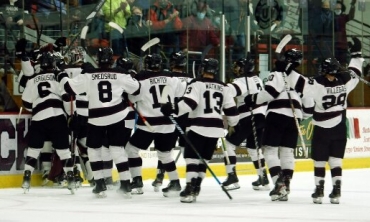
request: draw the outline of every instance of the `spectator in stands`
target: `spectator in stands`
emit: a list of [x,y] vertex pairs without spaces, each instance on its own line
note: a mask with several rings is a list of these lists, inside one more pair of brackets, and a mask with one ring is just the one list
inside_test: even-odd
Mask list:
[[109,27],[108,22],[114,22],[124,29],[126,28],[128,18],[130,18],[131,14],[130,6],[126,0],[107,0],[103,6],[103,13],[107,22],[105,28],[106,34],[106,38],[111,40],[111,47],[113,50],[115,56],[123,56],[125,51],[126,46],[124,43],[122,34],[116,30]]
[[3,13],[3,17],[7,26],[10,26],[11,28],[15,28],[15,26],[19,26],[23,25],[22,13],[21,8],[19,8],[17,4],[14,4],[19,0],[9,0],[9,4],[2,5],[1,8],[1,12]]
[[[220,42],[219,38],[215,31],[215,28],[210,19],[206,17],[207,10],[208,6],[205,0],[199,0],[197,4],[197,9],[195,13],[194,12],[189,16],[183,19],[183,27],[184,31],[181,35],[181,39],[180,43],[182,48],[184,52],[191,51],[198,51],[202,52],[207,45],[219,46]],[[194,60],[196,62],[196,66],[200,66],[200,57],[195,55],[189,55],[189,60],[188,64],[192,64]],[[210,52],[206,57],[206,58],[210,57],[214,58]]]
[[352,0],[350,9],[349,14],[345,14],[346,8],[343,2],[338,0],[334,10],[335,16],[334,15],[335,23],[335,28],[334,26],[335,34],[335,58],[345,67],[349,60],[348,51],[347,36],[346,29],[346,25],[350,20],[354,19],[355,13],[355,6],[356,0]]
[[179,50],[179,36],[183,26],[182,22],[179,16],[179,12],[175,8],[172,3],[168,0],[155,0],[153,5],[152,3],[150,8],[148,20],[150,20],[150,26],[154,36],[160,38],[161,44],[165,47],[161,50],[163,50],[168,58],[172,52]]
[[138,56],[140,56],[140,50],[143,45],[149,40],[149,30],[145,20],[144,21],[143,13],[141,8],[136,6],[133,6],[132,11],[132,15],[128,22],[127,27],[125,31],[126,33],[126,37],[129,51]]
[[150,7],[150,1],[146,0],[127,0],[129,4],[131,9],[135,6],[140,8],[142,12],[143,16],[143,18],[147,18],[149,9]]

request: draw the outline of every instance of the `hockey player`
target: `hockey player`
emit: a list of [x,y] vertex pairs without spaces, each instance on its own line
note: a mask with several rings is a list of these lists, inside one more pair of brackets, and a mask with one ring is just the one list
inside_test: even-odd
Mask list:
[[140,83],[127,74],[124,74],[116,69],[112,69],[113,59],[113,52],[111,48],[99,48],[98,53],[98,57],[99,69],[89,70],[86,74],[78,76],[72,79],[68,78],[67,73],[63,72],[57,75],[58,80],[63,88],[71,95],[81,94],[86,92],[88,99],[88,121],[87,125],[88,131],[86,145],[88,148],[88,154],[94,176],[96,185],[92,192],[99,197],[105,197],[106,187],[102,171],[103,167],[102,156],[101,158],[104,135],[108,136],[108,145],[119,174],[121,186],[119,190],[123,193],[125,198],[131,198],[130,175],[128,168],[127,156],[124,147],[125,138],[121,136],[125,129],[125,123],[124,119],[127,115],[126,104],[122,99],[121,95],[125,91],[130,94],[138,94],[140,91]]
[[359,81],[357,75],[361,76],[363,59],[361,55],[361,43],[359,39],[352,37],[354,43],[350,49],[352,58],[346,71],[341,70],[339,63],[335,58],[328,58],[323,61],[321,65],[321,75],[311,78],[306,78],[293,70],[289,75],[290,80],[297,91],[313,98],[315,102],[313,117],[312,121],[314,126],[312,140],[311,157],[314,161],[314,176],[316,188],[314,193],[312,194],[313,202],[317,204],[321,204],[324,195],[325,169],[326,162],[328,162],[331,172],[333,189],[329,196],[331,204],[339,204],[341,195],[342,173],[342,162],[345,153],[347,138],[346,134],[347,130],[346,125],[346,111],[348,94],[355,88]]
[[[186,135],[192,143],[199,154],[205,161],[209,161],[212,157],[219,138],[224,136],[222,112],[226,115],[229,126],[234,126],[238,123],[239,117],[236,105],[229,87],[223,83],[215,79],[215,75],[217,75],[219,67],[219,63],[217,59],[210,58],[202,61],[201,72],[201,78],[195,79],[188,84],[185,94],[180,101],[173,104],[169,103],[164,104],[161,109],[162,113],[167,116],[175,114],[180,116],[189,112],[188,120],[189,124]],[[201,183],[205,176],[207,167],[188,143],[184,151],[184,156],[186,163],[186,187],[180,194],[180,201],[186,203],[195,202],[201,188]]]
[[[167,197],[180,192],[181,188],[175,162],[172,156],[172,150],[175,145],[177,137],[175,133],[175,126],[170,120],[161,113],[160,108],[160,101],[163,88],[167,85],[173,84],[177,80],[172,78],[169,72],[162,72],[161,68],[162,64],[162,57],[158,54],[152,54],[146,56],[144,63],[145,65],[145,70],[142,70],[137,76],[138,81],[140,82],[142,87],[139,95],[135,96],[129,96],[130,101],[136,102],[137,109],[146,119],[155,131],[153,132],[145,125],[141,119],[138,119],[137,128],[130,139],[126,148],[129,158],[130,171],[133,178],[131,186],[135,194],[143,194],[142,188],[143,186],[141,173],[142,161],[141,157],[139,155],[139,150],[146,150],[153,141],[157,152],[158,158],[163,163],[163,168],[168,174],[170,181],[167,187],[162,189],[163,195]],[[172,99],[175,95],[171,95]]]
[[[80,172],[83,171],[85,177],[92,186],[94,184],[93,179],[93,174],[89,160],[87,152],[86,142],[87,132],[88,108],[88,99],[86,93],[82,93],[75,96],[72,96],[71,100],[73,108],[73,113],[68,113],[69,117],[69,127],[71,131],[71,141],[75,160],[74,173],[75,178],[77,187],[79,187],[83,181],[80,175]],[[84,55],[85,53],[82,47],[74,47],[69,51],[68,56],[68,65],[64,65],[64,59],[62,56],[58,56],[60,60],[57,63],[60,69],[67,73],[69,78],[74,78],[77,76],[87,72],[95,68],[90,63],[84,63]]]
[[[185,68],[187,64],[187,59],[185,54],[181,51],[179,52],[173,52],[170,57],[169,60],[170,70],[171,74],[174,78],[178,78],[180,80],[177,84],[185,84],[185,86],[180,86],[180,87],[185,89],[187,84],[192,78],[185,72]],[[152,186],[153,186],[155,191],[158,191],[160,186],[162,185],[163,180],[165,171],[163,168],[161,161],[158,160],[157,171],[157,175],[155,180],[153,181]],[[187,118],[188,114],[184,114],[184,115],[177,117],[176,120],[179,124],[183,130],[185,130]],[[178,136],[178,145],[180,149],[179,153],[180,151],[183,155],[185,145],[185,141],[184,140],[181,136],[178,131],[175,131]],[[184,93],[179,93],[182,94]]]
[[[113,189],[115,183],[113,180],[112,173],[113,163],[113,159],[110,152],[108,147],[105,142],[102,148],[102,154],[104,170],[103,171],[105,182],[108,189]],[[130,105],[125,108],[129,111],[125,119],[125,129],[123,137],[125,138],[124,147],[127,143],[131,136],[132,130],[134,128],[135,124],[135,113],[132,107]],[[133,62],[131,59],[120,56],[116,61],[116,67],[120,69],[125,73],[126,73],[130,74],[133,78],[135,76],[136,72],[137,71],[133,70],[134,66]],[[128,102],[128,95],[125,91],[122,95],[122,98],[123,96],[125,102]]]
[[[243,58],[236,61],[233,66],[233,71],[235,78],[232,83],[227,84],[231,90],[233,97],[236,97],[236,101],[240,117],[239,123],[227,134],[225,142],[230,164],[225,163],[228,175],[227,179],[223,183],[224,187],[229,190],[239,189],[238,178],[236,174],[235,166],[237,161],[235,152],[236,146],[239,146],[247,138],[247,147],[248,153],[251,157],[254,166],[257,171],[258,179],[251,184],[254,190],[269,190],[269,183],[265,167],[265,161],[260,149],[263,130],[265,123],[265,115],[267,106],[267,102],[253,108],[253,116],[249,109],[244,104],[245,95],[257,93],[262,90],[263,84],[260,78],[253,72],[255,67],[254,60],[249,55],[247,58]],[[256,148],[256,141],[258,146]]]
[[26,192],[30,187],[31,174],[36,166],[38,157],[42,147],[47,138],[50,138],[52,144],[60,158],[65,171],[67,175],[68,188],[73,194],[75,189],[75,183],[72,170],[73,163],[70,150],[68,149],[69,145],[67,122],[64,112],[63,105],[61,98],[61,94],[58,83],[55,79],[53,71],[55,60],[54,55],[50,52],[43,52],[39,60],[40,62],[41,72],[36,74],[28,81],[22,96],[23,107],[32,113],[31,127],[29,131],[29,140],[23,180],[22,187]]
[[300,63],[302,59],[302,52],[291,48],[284,53],[284,63],[293,63],[297,66],[290,66],[288,70],[281,66],[279,61],[276,62],[276,71],[271,72],[265,85],[264,90],[256,94],[246,95],[245,100],[246,106],[251,106],[260,105],[269,101],[266,114],[266,123],[262,140],[262,145],[264,150],[264,154],[272,180],[275,185],[274,189],[269,193],[272,201],[280,200],[287,201],[290,190],[290,181],[293,175],[295,162],[294,157],[294,151],[297,145],[298,133],[296,122],[302,120],[303,116],[302,111],[302,103],[301,96],[286,83],[286,77],[285,73],[297,67]]

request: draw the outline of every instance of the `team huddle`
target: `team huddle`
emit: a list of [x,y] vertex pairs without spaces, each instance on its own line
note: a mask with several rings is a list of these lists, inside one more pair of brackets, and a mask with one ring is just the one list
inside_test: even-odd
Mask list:
[[[193,78],[185,72],[188,56],[182,52],[171,53],[169,70],[162,69],[162,57],[156,53],[145,55],[143,69],[136,72],[131,59],[123,57],[114,60],[112,48],[99,48],[97,55],[98,68],[84,62],[79,49],[66,61],[60,52],[58,44],[52,44],[28,54],[18,43],[17,54],[22,60],[22,73],[20,82],[25,88],[22,98],[24,108],[32,113],[22,189],[29,191],[31,178],[44,143],[50,141],[57,154],[66,177],[67,187],[74,194],[82,181],[80,170],[94,187],[92,192],[98,197],[106,197],[106,191],[111,183],[113,162],[118,170],[120,186],[118,190],[125,198],[143,194],[142,159],[139,154],[140,150],[146,150],[153,142],[158,156],[157,176],[152,184],[157,193],[167,172],[170,183],[162,191],[165,197],[180,196],[180,202],[194,203],[200,193],[202,182],[209,167],[207,163],[212,157],[219,138],[225,137],[225,164],[228,177],[220,186],[226,192],[240,188],[236,170],[237,159],[235,149],[246,139],[248,152],[259,177],[252,185],[254,190],[270,190],[267,167],[273,186],[269,194],[272,201],[287,201],[294,172],[294,153],[300,133],[299,122],[312,115],[314,127],[311,154],[314,164],[315,190],[311,197],[314,203],[320,204],[324,195],[325,163],[330,163],[333,191],[329,196],[331,203],[338,204],[341,195],[342,165],[346,143],[346,119],[347,97],[357,84],[362,71],[361,42],[355,37],[350,50],[352,58],[347,69],[343,69],[335,58],[327,58],[321,65],[321,74],[310,79],[296,71],[303,58],[302,52],[296,49],[286,50],[282,58],[275,62],[275,68],[264,85],[255,70],[255,61],[251,53],[233,63],[234,80],[229,84],[217,80],[220,65],[218,59],[208,58],[201,61],[199,76]],[[186,163],[186,185],[182,189],[176,166],[176,161],[172,156],[171,150],[176,146],[177,140]],[[225,126],[229,132],[224,135]]]

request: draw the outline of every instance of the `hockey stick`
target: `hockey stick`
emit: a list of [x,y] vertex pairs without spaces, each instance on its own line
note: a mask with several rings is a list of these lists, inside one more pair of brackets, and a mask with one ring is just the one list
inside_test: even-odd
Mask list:
[[[249,110],[251,114],[251,118],[252,128],[254,140],[255,146],[257,153],[257,158],[259,170],[258,171],[259,173],[262,166],[260,158],[260,154],[259,150],[261,149],[258,143],[257,131],[254,117],[253,108],[251,107],[249,107]],[[250,92],[248,81],[247,75],[245,72],[245,77],[246,85],[248,94],[249,96]],[[264,182],[262,182],[262,185],[264,185]]]
[[142,115],[136,108],[132,103],[132,102],[128,100],[129,105],[131,106],[134,111],[138,114],[141,119],[151,132],[155,132],[153,128],[147,121],[145,117],[143,116]]
[[89,54],[87,50],[85,45],[85,41],[88,30],[88,26],[84,26],[82,30],[80,35],[81,47],[85,50],[86,54],[86,58],[85,58],[87,62],[91,63],[96,69],[98,66],[96,62]]
[[[79,33],[81,34],[83,28],[84,28],[89,25],[99,12],[102,7],[106,1],[107,0],[100,0],[96,5],[94,9],[91,12],[86,18],[85,20],[86,20],[85,24]],[[69,47],[65,50],[65,54],[66,53],[70,50],[73,45],[73,44],[77,39],[80,35],[76,35],[74,39],[69,43]],[[87,29],[86,32],[87,34]],[[85,36],[86,38],[86,35]]]
[[16,123],[18,125],[20,120],[23,109],[23,106],[21,106],[19,111],[18,116]]
[[[303,137],[299,124],[298,119],[296,114],[294,105],[290,94],[288,85],[286,79],[285,75],[286,75],[284,71],[282,74],[284,81],[286,90],[291,108],[295,123],[301,142],[302,147],[304,150],[305,158],[308,158],[308,151],[306,148],[305,141],[304,143]],[[280,56],[280,54],[282,50],[285,46],[292,38],[293,37],[289,34],[285,36],[278,45],[275,51],[276,54]]]
[[153,46],[154,45],[159,43],[160,41],[160,39],[156,37],[157,38],[154,38],[145,43],[141,48],[140,55],[139,66],[139,70],[142,70],[143,69],[142,65],[143,67],[143,56],[146,50]]
[[127,55],[128,58],[130,55],[127,45],[126,37],[125,37],[123,28],[118,25],[118,24],[113,22],[109,22],[108,25],[112,28],[117,30],[122,36],[124,42]]

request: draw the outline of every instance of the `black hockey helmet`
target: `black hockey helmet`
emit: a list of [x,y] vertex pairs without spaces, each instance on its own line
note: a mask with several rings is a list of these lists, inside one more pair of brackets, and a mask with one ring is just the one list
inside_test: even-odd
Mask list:
[[286,51],[285,50],[284,57],[285,62],[292,63],[294,62],[301,63],[303,56],[302,52],[301,51],[294,48],[292,49],[290,49]]
[[205,73],[210,73],[214,75],[216,75],[218,73],[219,67],[219,62],[218,60],[213,58],[208,58],[210,59],[204,59],[202,62],[201,66],[202,72],[200,73],[207,72]]
[[180,52],[173,52],[170,57],[170,67],[177,67],[182,68],[186,66],[187,60],[187,59],[185,55],[182,51],[178,51]]
[[129,70],[134,68],[134,64],[132,60],[130,58],[126,58],[122,56],[120,57],[116,60],[116,63],[117,67],[124,68],[122,69]]
[[43,52],[39,58],[38,58],[40,65],[41,68],[44,69],[50,69],[54,68],[55,64],[55,60],[54,55],[50,52]]
[[242,58],[238,60],[233,63],[233,73],[237,76],[248,74],[253,72],[255,67],[254,59],[253,59],[249,56],[246,58]]
[[325,74],[329,74],[334,75],[338,73],[340,68],[339,62],[334,58],[326,58],[321,64],[321,73],[325,75]]
[[144,61],[146,69],[152,70],[153,69],[160,69],[162,65],[162,57],[158,54],[155,53],[148,55],[145,57],[145,61]]
[[107,64],[111,65],[113,62],[113,52],[112,48],[108,47],[104,47],[103,49],[102,47],[98,49],[98,53],[97,54],[99,65],[102,64]]

